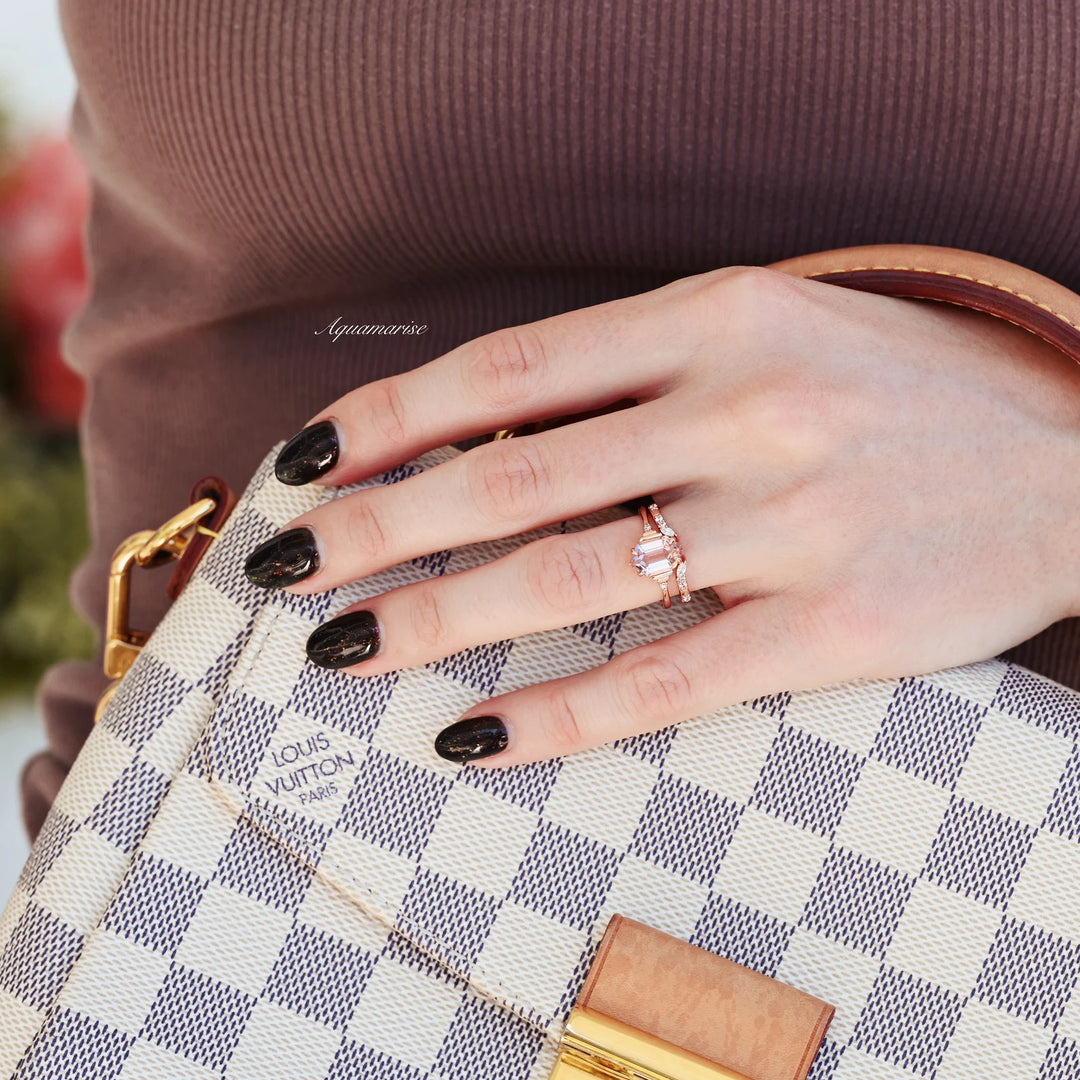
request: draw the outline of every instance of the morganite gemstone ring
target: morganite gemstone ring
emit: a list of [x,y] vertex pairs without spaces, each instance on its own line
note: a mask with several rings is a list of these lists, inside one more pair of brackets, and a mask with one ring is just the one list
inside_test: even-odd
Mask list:
[[683,603],[689,602],[692,597],[686,582],[685,560],[678,537],[664,519],[656,503],[640,507],[643,526],[642,535],[631,551],[631,564],[640,575],[653,578],[661,590],[663,606],[668,609],[671,605],[670,582],[674,576]]

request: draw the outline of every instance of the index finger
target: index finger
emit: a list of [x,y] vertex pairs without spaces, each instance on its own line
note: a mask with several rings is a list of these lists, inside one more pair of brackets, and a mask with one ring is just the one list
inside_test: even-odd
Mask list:
[[327,484],[340,485],[371,476],[433,448],[528,421],[581,412],[631,396],[644,396],[654,393],[680,370],[697,335],[690,319],[672,319],[664,306],[681,291],[688,292],[718,271],[678,280],[655,290],[586,307],[481,335],[410,371],[371,382],[339,398],[314,417],[281,451],[276,466],[277,477],[285,483],[302,484],[318,479]]

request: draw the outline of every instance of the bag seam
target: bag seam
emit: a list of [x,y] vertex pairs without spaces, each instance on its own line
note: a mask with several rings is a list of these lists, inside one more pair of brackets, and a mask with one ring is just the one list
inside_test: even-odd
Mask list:
[[[467,957],[423,924],[407,916],[403,918],[399,907],[345,870],[332,858],[315,860],[303,850],[306,843],[277,813],[274,807],[264,802],[254,801],[301,850],[296,850],[283,843],[250,809],[253,801],[249,793],[245,804],[235,805],[227,793],[232,786],[215,773],[216,758],[212,742],[209,748],[209,785],[232,811],[249,822],[309,868],[314,875],[323,877],[355,904],[360,901],[361,908],[395,932],[400,934],[430,957],[438,967],[454,977],[463,981],[476,993],[521,1019],[540,1032],[547,1041],[557,1043],[559,1038],[550,1033],[556,1019],[530,1003],[527,998],[496,977],[491,976],[481,964],[468,962]],[[253,653],[250,642],[245,654],[250,654],[250,661],[234,688],[239,691],[248,689],[247,680],[281,615],[281,609],[268,605],[273,614]],[[410,925],[414,936],[425,936],[430,944],[426,945],[403,932],[399,924],[402,920]],[[434,953],[431,946],[441,949],[449,959],[459,961],[458,969]],[[370,904],[364,905],[362,899],[347,892],[350,886],[369,898]],[[333,875],[322,870],[325,862],[339,877],[339,883],[335,883]],[[489,983],[498,989],[492,990],[482,983]]]

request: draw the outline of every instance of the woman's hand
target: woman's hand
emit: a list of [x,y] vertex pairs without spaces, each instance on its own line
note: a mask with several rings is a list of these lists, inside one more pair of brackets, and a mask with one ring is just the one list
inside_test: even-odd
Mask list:
[[[1080,609],[1080,366],[1030,333],[995,317],[938,302],[882,297],[756,267],[733,266],[678,280],[660,289],[483,335],[415,370],[366,385],[330,405],[281,452],[277,474],[288,482],[342,484],[371,476],[436,446],[541,418],[588,412],[627,398],[638,403],[537,434],[484,444],[409,480],[344,496],[307,513],[250,555],[246,570],[253,581],[303,594],[326,590],[422,554],[521,532],[650,494],[682,541],[690,589],[712,588],[726,609],[686,629],[622,653],[599,668],[488,699],[440,735],[435,746],[447,758],[509,765],[561,755],[766,694],[864,677],[898,677],[986,659]],[[657,583],[635,573],[628,556],[643,527],[637,515],[591,529],[543,538],[478,568],[402,587],[363,602],[313,632],[307,650],[313,662],[367,676],[418,665],[472,646],[581,622],[647,604],[664,620]]]

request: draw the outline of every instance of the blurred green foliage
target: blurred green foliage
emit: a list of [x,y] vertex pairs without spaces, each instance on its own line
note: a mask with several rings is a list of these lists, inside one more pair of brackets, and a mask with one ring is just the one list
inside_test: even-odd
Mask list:
[[[88,549],[83,473],[75,434],[50,431],[17,411],[20,340],[4,310],[0,295],[0,533],[0,697],[31,693],[47,665],[64,658],[93,658],[94,632],[72,609],[67,594],[69,575]],[[0,108],[0,172],[10,160],[10,147],[5,136],[5,116]],[[0,267],[0,290],[3,294],[3,271]]]
[[10,413],[0,418],[0,517],[0,696],[31,692],[47,665],[67,657],[91,659],[94,653],[94,636],[89,626],[72,610],[67,593],[69,576],[88,548],[83,478],[77,443],[73,436],[37,431],[31,423]]

